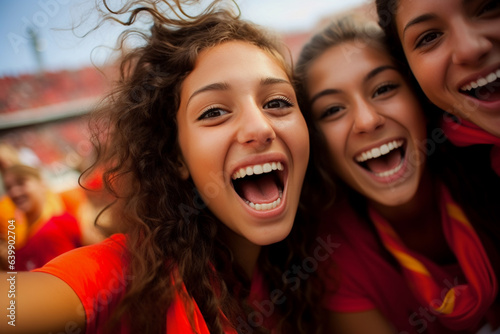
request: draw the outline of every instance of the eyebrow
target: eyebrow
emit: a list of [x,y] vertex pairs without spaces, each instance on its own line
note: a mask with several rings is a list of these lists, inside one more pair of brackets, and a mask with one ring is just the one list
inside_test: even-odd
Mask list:
[[286,84],[291,85],[290,81],[280,78],[269,77],[261,80],[261,85],[265,86],[269,85],[282,84]]
[[436,18],[436,15],[432,14],[424,14],[419,16],[418,16],[409,21],[405,26],[403,32],[403,36],[404,36],[408,28],[409,28],[414,25],[424,22],[429,21]]
[[[398,71],[397,67],[389,65],[385,65],[376,68],[372,70],[365,76],[364,80],[365,82],[371,79],[380,73],[386,70],[393,70]],[[333,95],[338,94],[342,92],[342,90],[336,89],[326,89],[316,94],[311,98],[310,103],[311,105],[318,99],[324,96],[329,95]]]
[[379,67],[378,67],[369,72],[365,77],[364,81],[367,81],[371,79],[380,73],[387,70],[394,70],[398,72],[399,72],[398,68],[394,66],[390,65],[384,65]]
[[326,89],[316,94],[311,98],[310,102],[311,106],[315,101],[324,96],[329,95],[333,95],[341,93],[341,90],[335,89]]
[[190,102],[195,96],[205,92],[212,91],[222,91],[230,89],[230,85],[226,83],[222,82],[220,83],[213,83],[205,86],[195,91],[189,98],[186,105],[188,105]]
[[[205,92],[212,91],[222,91],[229,90],[231,86],[227,83],[225,82],[222,82],[218,83],[213,83],[200,88],[200,89],[196,90],[189,98],[187,104],[192,100],[195,96]],[[269,77],[261,80],[260,83],[262,86],[266,86],[278,84],[287,84],[291,86],[292,84],[287,80],[280,78]]]

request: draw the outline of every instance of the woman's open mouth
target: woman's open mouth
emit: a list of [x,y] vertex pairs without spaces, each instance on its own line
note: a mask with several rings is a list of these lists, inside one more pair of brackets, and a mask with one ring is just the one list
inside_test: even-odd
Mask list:
[[492,102],[500,100],[500,69],[496,70],[496,71],[489,74],[485,77],[480,78],[465,85],[461,87],[459,91],[463,94],[478,100],[488,102]]
[[360,166],[374,175],[380,178],[388,178],[400,171],[404,164],[406,152],[406,141],[402,139],[397,139],[363,152],[355,156],[354,159]]
[[232,183],[236,192],[248,206],[257,211],[268,211],[274,209],[280,205],[282,201],[285,177],[284,172],[285,168],[281,162],[268,162],[266,163],[253,165],[238,169],[232,176]]

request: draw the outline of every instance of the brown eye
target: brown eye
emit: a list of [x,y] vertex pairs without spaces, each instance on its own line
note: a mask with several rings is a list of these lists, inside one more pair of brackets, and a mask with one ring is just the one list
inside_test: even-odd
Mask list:
[[336,105],[337,106],[332,106],[328,108],[320,115],[319,119],[325,119],[327,118],[335,115],[344,109],[342,106]]
[[385,84],[376,89],[375,93],[374,93],[373,97],[376,97],[387,93],[391,91],[392,91],[398,87],[400,86],[396,84]]
[[437,39],[442,35],[442,33],[436,32],[430,32],[421,37],[417,42],[416,48],[423,47],[424,47],[430,44]]
[[274,99],[268,102],[264,105],[264,109],[273,109],[286,108],[292,106],[292,103],[288,100],[284,98],[279,98],[281,99]]
[[204,112],[202,114],[198,119],[199,120],[212,118],[219,117],[228,113],[224,110],[219,108],[213,108],[208,110],[207,110]]
[[500,9],[500,0],[495,0],[491,1],[488,1],[480,10],[477,15],[480,16],[496,10]]

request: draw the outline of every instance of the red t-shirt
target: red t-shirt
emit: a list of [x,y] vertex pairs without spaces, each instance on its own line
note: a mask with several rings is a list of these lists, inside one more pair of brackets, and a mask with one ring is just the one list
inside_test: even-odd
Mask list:
[[52,217],[45,223],[27,240],[23,246],[16,251],[16,262],[15,269],[19,271],[28,271],[42,266],[57,256],[73,249],[81,246],[81,232],[78,223],[74,217],[67,213]]
[[[76,293],[83,305],[83,311],[86,317],[86,333],[104,333],[105,326],[113,311],[124,296],[128,284],[134,277],[127,275],[125,269],[128,263],[125,256],[126,238],[123,234],[116,234],[98,244],[78,248],[54,259],[43,267],[33,271],[49,273],[65,281]],[[262,319],[263,325],[275,324],[275,312],[270,309],[267,292],[262,275],[257,270],[252,280],[249,302],[256,310],[255,314],[250,314],[251,319],[242,319],[235,325],[237,330],[249,330],[248,321],[252,320],[258,322]],[[184,305],[177,297],[167,311],[166,319],[167,333],[192,333]],[[194,318],[199,334],[209,334],[206,325],[194,299]],[[127,319],[123,319],[114,333],[130,333],[127,323]],[[225,334],[236,334],[235,330],[227,329]]]
[[[325,306],[331,311],[340,312],[359,312],[376,309],[380,311],[396,328],[399,334],[438,334],[455,333],[441,325],[429,306],[419,304],[409,287],[398,265],[379,240],[375,229],[366,222],[359,218],[347,202],[342,202],[326,214],[321,225],[321,235],[326,236],[330,235],[333,242],[341,245],[333,252],[331,258],[337,269],[338,278],[326,280],[327,292],[324,301]],[[441,268],[424,257],[418,258],[433,274],[436,279],[452,286],[457,284],[456,280],[463,276],[458,265]]]

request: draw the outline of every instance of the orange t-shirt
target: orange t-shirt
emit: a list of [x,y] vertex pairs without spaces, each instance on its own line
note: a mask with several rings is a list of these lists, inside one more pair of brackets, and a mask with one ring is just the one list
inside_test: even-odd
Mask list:
[[[128,284],[134,278],[126,273],[127,263],[125,247],[126,237],[122,234],[116,234],[97,244],[78,248],[68,252],[56,258],[41,268],[33,271],[49,273],[63,280],[75,291],[83,305],[86,316],[86,333],[104,333],[105,324],[124,295]],[[178,333],[193,334],[184,304],[178,295],[167,311],[166,318],[166,333]],[[254,306],[259,310],[258,304],[255,299],[265,298],[266,294],[264,287],[262,275],[256,274],[253,279],[249,298]],[[193,317],[198,334],[209,334],[208,328],[195,300],[191,300],[194,306]],[[125,334],[130,332],[126,319],[123,319],[115,330],[115,333]],[[226,329],[225,334],[237,334],[236,329]],[[246,323],[239,326],[247,326]]]

